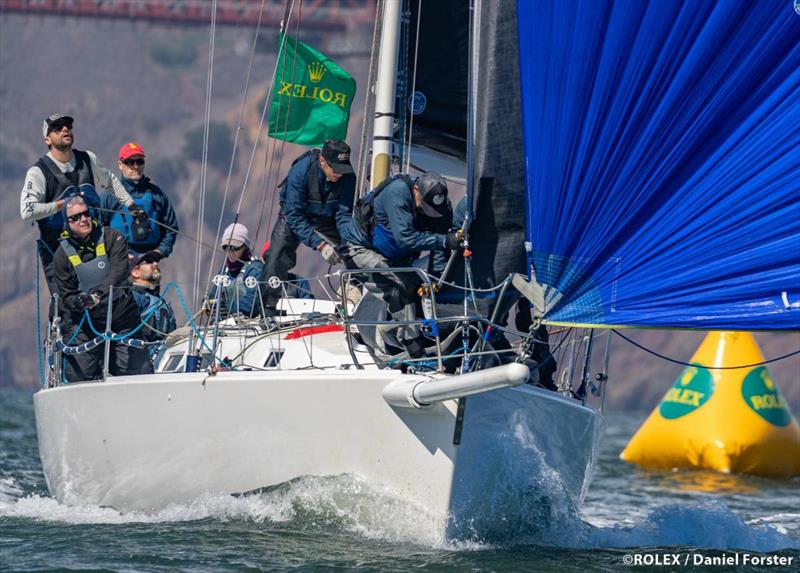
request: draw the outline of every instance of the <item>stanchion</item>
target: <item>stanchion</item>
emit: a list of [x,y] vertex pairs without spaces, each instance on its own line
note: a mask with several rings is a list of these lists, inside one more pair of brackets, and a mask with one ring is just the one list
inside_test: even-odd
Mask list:
[[105,329],[105,337],[106,335],[104,353],[103,376],[103,382],[107,381],[109,370],[110,351],[111,341],[112,311],[113,309],[113,285],[109,287],[106,324]]

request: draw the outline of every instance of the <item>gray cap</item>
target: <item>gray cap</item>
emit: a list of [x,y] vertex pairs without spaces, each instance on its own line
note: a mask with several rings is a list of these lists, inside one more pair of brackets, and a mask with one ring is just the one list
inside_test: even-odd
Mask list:
[[62,123],[68,123],[70,128],[75,120],[70,116],[65,115],[58,113],[54,113],[44,120],[43,125],[43,137],[47,137],[48,134],[53,130],[52,125],[60,121]]
[[416,184],[419,189],[421,197],[421,202],[419,208],[424,214],[430,217],[437,218],[445,216],[448,211],[448,203],[447,198],[448,192],[446,180],[440,175],[434,172],[426,172],[417,179]]
[[228,246],[228,245],[239,248],[243,245],[248,246],[250,242],[248,228],[244,225],[239,223],[235,223],[228,226],[223,233],[220,247]]

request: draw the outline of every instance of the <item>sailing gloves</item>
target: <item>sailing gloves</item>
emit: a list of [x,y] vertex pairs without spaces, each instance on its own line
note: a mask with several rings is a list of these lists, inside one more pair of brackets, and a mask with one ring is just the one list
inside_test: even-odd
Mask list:
[[328,264],[332,266],[340,263],[341,261],[336,251],[336,248],[328,243],[322,242],[317,248],[317,249]]
[[460,231],[448,233],[445,237],[444,242],[444,247],[449,250],[455,250],[463,248],[463,240]]
[[90,309],[99,304],[100,300],[99,296],[95,294],[85,293],[87,292],[82,292],[77,295],[76,300],[77,306],[86,309]]

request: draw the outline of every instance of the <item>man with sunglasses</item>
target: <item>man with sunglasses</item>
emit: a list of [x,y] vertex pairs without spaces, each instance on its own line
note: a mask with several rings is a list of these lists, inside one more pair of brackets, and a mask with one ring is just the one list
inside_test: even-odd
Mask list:
[[59,236],[65,227],[62,212],[66,198],[75,195],[82,195],[91,206],[99,206],[98,190],[109,189],[121,204],[133,212],[139,212],[144,215],[120,182],[109,170],[99,163],[94,152],[74,149],[73,117],[55,113],[44,119],[42,130],[44,141],[49,151],[28,169],[20,198],[20,213],[23,220],[39,224],[40,238],[37,243],[40,258],[51,293],[55,293],[52,267],[53,255],[58,246]]
[[[167,335],[176,328],[176,322],[173,310],[169,302],[162,297],[160,291],[161,272],[159,266],[160,257],[152,251],[142,254],[129,251],[130,274],[129,278],[132,285],[132,294],[139,310],[140,318],[144,325],[140,332],[142,339],[148,342],[157,342],[165,339]],[[154,366],[159,352],[164,346],[154,344],[147,347],[148,354]]]
[[150,257],[156,260],[167,257],[171,254],[179,230],[176,215],[169,199],[165,192],[144,174],[145,162],[145,151],[139,143],[129,141],[120,148],[118,156],[118,167],[120,171],[122,184],[139,207],[146,213],[147,217],[145,221],[135,219],[130,213],[125,211],[119,201],[113,194],[106,192],[101,196],[102,217],[105,224],[117,230],[126,237],[130,249],[137,254],[150,253]]
[[[62,320],[62,333],[68,346],[78,346],[93,340],[97,333],[105,330],[109,293],[113,285],[111,329],[115,334],[124,334],[139,326],[139,310],[133,297],[129,280],[128,248],[124,237],[114,229],[103,227],[93,218],[88,205],[81,196],[67,198],[63,211],[65,230],[53,259],[54,281],[59,297],[59,314]],[[146,350],[127,346],[118,342],[112,342],[109,369],[112,375],[138,374],[151,373],[153,369]],[[87,351],[67,356],[65,374],[69,382],[100,379],[103,371],[104,346],[101,344]]]

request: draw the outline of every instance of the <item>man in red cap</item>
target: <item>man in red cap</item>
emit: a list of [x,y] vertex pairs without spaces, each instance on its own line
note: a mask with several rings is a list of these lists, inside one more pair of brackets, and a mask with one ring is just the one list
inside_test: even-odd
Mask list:
[[20,200],[20,213],[23,220],[38,224],[40,232],[37,248],[51,294],[56,292],[53,280],[53,256],[59,245],[59,237],[66,227],[62,212],[66,199],[75,195],[81,195],[90,207],[97,207],[100,201],[98,195],[102,189],[108,190],[108,194],[113,196],[120,209],[124,207],[142,219],[144,215],[120,182],[109,170],[99,163],[94,152],[74,149],[73,118],[56,112],[45,119],[42,128],[43,139],[49,150],[27,172]]
[[169,256],[172,251],[179,229],[176,215],[169,199],[165,192],[151,181],[144,173],[145,159],[145,151],[139,143],[129,141],[120,148],[118,156],[118,167],[122,175],[121,182],[135,202],[147,216],[147,224],[143,225],[123,210],[115,197],[107,193],[102,196],[103,217],[105,224],[117,230],[126,237],[130,249],[137,254],[149,253],[156,260]]

